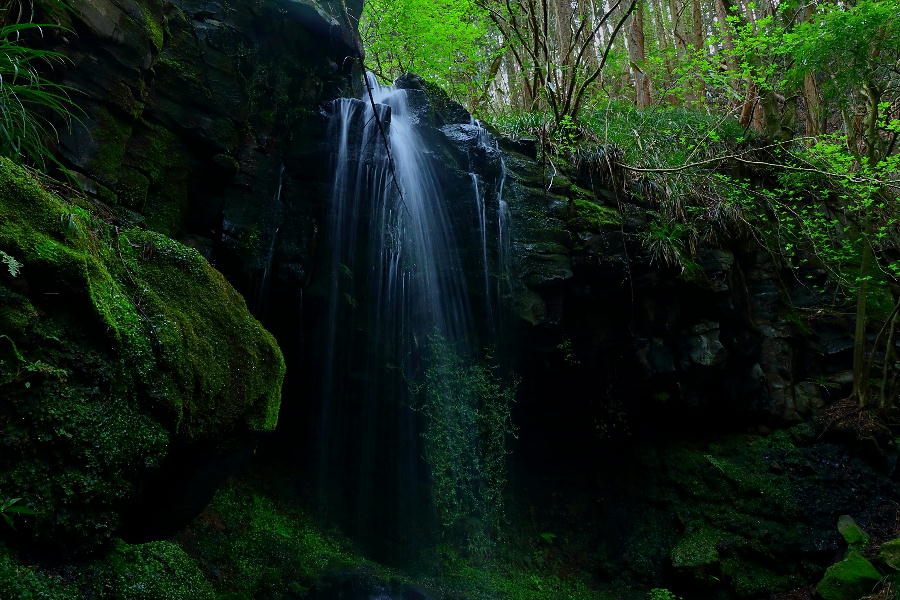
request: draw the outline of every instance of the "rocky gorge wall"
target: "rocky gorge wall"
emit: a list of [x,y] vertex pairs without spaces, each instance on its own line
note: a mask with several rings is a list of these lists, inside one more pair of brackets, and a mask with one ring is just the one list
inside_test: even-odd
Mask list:
[[[159,488],[184,488],[209,462],[186,460],[183,480],[171,464],[196,453],[222,456],[281,417],[275,457],[294,467],[307,448],[318,359],[314,333],[328,291],[319,269],[324,205],[331,184],[322,103],[337,96],[362,96],[355,25],[359,4],[281,0],[248,2],[103,0],[76,2],[65,24],[75,31],[47,38],[74,61],[59,73],[78,93],[86,114],[62,139],[63,162],[77,174],[86,194],[44,189],[27,174],[3,163],[0,249],[25,263],[20,276],[0,270],[0,347],[9,402],[0,412],[3,428],[0,483],[43,511],[29,531],[3,533],[4,543],[39,564],[102,553],[89,570],[107,587],[88,597],[127,599],[133,578],[149,587],[147,598],[200,598],[276,590],[286,598],[304,598],[319,572],[296,567],[311,545],[341,567],[354,562],[314,533],[293,506],[271,502],[217,476],[190,502],[163,503]],[[504,195],[510,210],[512,266],[503,288],[502,359],[523,378],[514,416],[520,432],[511,457],[511,518],[542,523],[531,537],[558,530],[560,541],[539,551],[565,554],[563,537],[584,556],[595,583],[620,578],[638,588],[681,582],[705,598],[763,597],[813,582],[845,547],[834,525],[837,515],[850,513],[882,540],[891,537],[895,455],[861,449],[803,422],[840,395],[849,362],[850,329],[749,240],[737,237],[698,251],[699,270],[689,273],[657,261],[642,237],[654,209],[621,174],[559,161],[552,166],[529,141],[501,140],[500,153],[483,148],[467,112],[413,75],[400,82],[414,96],[420,125],[443,169],[440,182],[449,200],[470,197],[472,172],[496,186],[505,163]],[[35,570],[34,582],[7,550],[0,549],[0,580],[34,583],[51,571],[53,583],[78,581],[70,571]],[[473,233],[460,241],[461,251],[475,254],[477,213],[471,203],[457,201],[450,211],[459,228]],[[270,329],[286,357],[288,382],[279,398],[283,364],[276,344],[250,313]],[[72,583],[58,598],[78,598],[87,584]],[[797,318],[798,308],[821,315],[807,324]],[[176,573],[179,588],[152,587]],[[46,451],[58,459],[58,472],[47,470]],[[43,544],[59,546],[49,562]]]
[[186,241],[217,263],[260,315],[270,287],[284,281],[297,288],[310,278],[309,256],[317,242],[316,222],[323,122],[317,116],[321,102],[342,95],[358,93],[360,48],[355,29],[361,2],[290,0],[245,2],[104,0],[99,2],[75,2],[65,24],[74,31],[60,36],[59,47],[73,63],[60,74],[86,113],[62,139],[63,161],[76,172],[84,189],[112,207],[117,217]]

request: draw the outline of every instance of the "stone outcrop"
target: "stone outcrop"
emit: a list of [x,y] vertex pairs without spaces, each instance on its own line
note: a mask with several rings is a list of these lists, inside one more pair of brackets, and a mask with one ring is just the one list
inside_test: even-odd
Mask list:
[[85,113],[62,138],[62,155],[85,189],[110,206],[123,222],[140,224],[189,243],[215,262],[260,314],[273,280],[302,285],[310,277],[310,253],[315,246],[323,121],[316,116],[321,101],[358,92],[360,48],[355,26],[361,7],[360,0],[286,0],[238,2],[219,0],[86,0],[73,3],[73,12],[63,14],[64,24],[74,32],[57,35],[52,43],[72,60],[72,66],[58,72]]
[[[531,357],[525,371],[546,379],[552,370],[563,369],[574,381],[551,384],[569,386],[577,403],[620,403],[625,412],[643,420],[705,414],[750,424],[796,422],[813,415],[824,404],[845,373],[850,345],[849,325],[821,310],[827,299],[814,297],[794,276],[777,265],[752,239],[725,236],[719,246],[701,246],[693,258],[667,260],[665,244],[678,243],[654,234],[651,224],[658,207],[643,199],[620,174],[541,158],[521,142],[504,144],[510,176],[506,194],[512,215],[512,235],[519,285],[513,301]],[[797,311],[820,315],[806,326]]]
[[44,188],[35,177],[4,158],[0,163],[0,253],[6,260],[0,278],[0,387],[4,400],[0,409],[0,484],[5,498],[24,498],[35,513],[28,526],[29,542],[74,552],[95,547],[120,531],[123,511],[164,463],[197,445],[275,428],[278,418],[285,362],[274,339],[249,312],[242,298],[197,251],[152,231],[112,226],[97,215],[94,203],[76,195],[64,200]]

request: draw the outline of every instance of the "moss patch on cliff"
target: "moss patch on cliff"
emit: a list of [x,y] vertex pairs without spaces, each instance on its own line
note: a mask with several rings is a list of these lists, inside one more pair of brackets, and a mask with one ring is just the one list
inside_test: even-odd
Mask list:
[[570,218],[570,225],[578,229],[584,229],[594,231],[599,231],[611,227],[619,227],[622,223],[622,215],[618,210],[597,204],[593,197],[579,188],[574,188],[572,200],[572,214]]
[[77,551],[106,539],[118,528],[118,507],[134,495],[142,475],[159,465],[173,440],[189,441],[216,437],[245,429],[272,430],[277,419],[284,363],[275,341],[249,313],[242,299],[199,254],[159,234],[133,229],[122,232],[93,216],[84,200],[63,201],[43,188],[33,176],[5,159],[0,164],[0,249],[22,264],[16,274],[0,269],[0,396],[0,497],[20,497],[39,514],[24,518],[31,538]]

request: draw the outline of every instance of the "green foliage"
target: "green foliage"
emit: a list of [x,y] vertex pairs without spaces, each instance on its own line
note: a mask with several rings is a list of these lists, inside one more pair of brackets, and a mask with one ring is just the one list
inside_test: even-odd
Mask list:
[[441,558],[441,576],[432,578],[426,578],[425,582],[430,590],[438,592],[443,598],[465,598],[469,600],[554,600],[562,598],[569,600],[602,600],[606,597],[572,576],[565,577],[535,569],[500,563],[474,564],[450,550],[444,547]]
[[418,408],[425,421],[423,436],[425,458],[431,468],[435,503],[440,520],[446,531],[461,538],[473,553],[482,553],[488,550],[499,534],[503,518],[503,496],[506,480],[507,438],[516,432],[511,420],[511,407],[515,398],[516,383],[508,384],[501,380],[495,368],[467,361],[438,336],[432,336],[428,348],[428,359],[423,381],[414,390],[419,396]]
[[22,267],[22,264],[6,252],[0,251],[0,261],[5,265],[10,276],[17,277]]
[[22,499],[20,498],[8,498],[4,500],[0,500],[0,514],[7,525],[11,528],[16,528],[13,519],[13,515],[33,515],[37,514],[34,510],[25,505],[19,504]]
[[650,590],[648,594],[648,600],[679,600],[679,597],[675,593],[668,589],[664,588],[655,588]]
[[[898,278],[891,268],[886,255],[878,251],[895,243],[895,231],[900,215],[897,201],[882,185],[896,170],[896,160],[886,160],[873,167],[857,163],[842,137],[828,136],[808,146],[798,145],[782,153],[782,168],[776,171],[777,185],[764,187],[720,174],[714,175],[721,183],[720,192],[726,205],[743,215],[743,219],[757,232],[761,241],[799,273],[813,263],[824,268],[849,298],[858,291],[864,276],[871,285],[869,293],[873,294]],[[860,262],[865,245],[875,249],[876,268],[866,274],[860,274]],[[824,291],[821,284],[810,282],[815,290]]]
[[862,0],[851,5],[823,3],[817,5],[814,17],[789,31],[784,31],[773,47],[778,56],[790,57],[791,61],[786,77],[796,85],[807,73],[828,73],[823,79],[828,97],[839,103],[849,102],[862,85],[871,82],[880,85],[895,76],[894,66],[900,55],[900,0]]
[[57,574],[51,575],[44,573],[37,567],[21,564],[15,554],[0,543],[0,598],[20,600],[82,600],[84,597],[76,587],[66,582]]
[[55,28],[52,24],[20,23],[0,26],[0,155],[17,160],[24,159],[34,164],[43,165],[49,160],[55,162],[50,145],[56,134],[53,123],[46,115],[68,122],[78,110],[69,97],[69,88],[52,82],[42,74],[42,70],[55,63],[62,63],[65,59],[61,53],[27,47],[24,40],[29,34],[42,33],[42,28]]
[[693,258],[700,235],[696,224],[677,221],[658,213],[653,213],[653,219],[640,237],[642,244],[653,261],[663,264],[678,265],[686,275],[693,276],[699,273],[700,268]]
[[493,77],[490,66],[498,52],[498,45],[488,34],[488,13],[473,0],[372,0],[365,3],[360,29],[365,46],[368,65],[382,79],[392,80],[405,72],[413,72],[438,85],[449,93],[452,98],[475,108]]

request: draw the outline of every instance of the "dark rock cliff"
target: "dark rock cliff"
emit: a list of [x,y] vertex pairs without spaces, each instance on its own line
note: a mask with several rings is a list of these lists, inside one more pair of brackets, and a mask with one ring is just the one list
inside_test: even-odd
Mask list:
[[361,2],[290,0],[241,2],[105,0],[75,3],[67,25],[75,32],[57,40],[59,49],[71,58],[73,65],[62,73],[64,82],[77,90],[74,96],[86,114],[62,139],[63,160],[76,172],[85,189],[113,207],[118,217],[184,240],[215,261],[260,315],[271,285],[301,286],[309,277],[309,254],[315,246],[322,120],[315,118],[321,101],[357,92],[360,49],[355,30]]
[[[295,433],[307,430],[318,357],[313,333],[327,293],[318,266],[323,208],[330,186],[323,103],[338,96],[360,97],[358,1],[83,0],[64,19],[73,32],[47,38],[74,61],[58,74],[75,89],[86,114],[62,138],[63,160],[93,199],[71,204],[41,190],[33,180],[4,163],[0,249],[25,262],[21,277],[0,271],[0,359],[16,368],[0,373],[0,385],[12,389],[0,413],[0,484],[42,510],[34,528],[41,541],[80,552],[120,534],[122,512],[137,530],[132,541],[170,536],[158,494],[133,502],[149,486],[179,488],[178,478],[147,482],[166,457],[184,458],[200,445],[274,426],[282,371],[279,351],[228,284],[202,257],[225,275],[284,348],[291,378],[280,425],[287,446],[302,446]],[[435,157],[445,165],[440,182],[450,199],[470,198],[473,172],[494,196],[502,183],[511,218],[511,270],[495,274],[505,308],[498,317],[502,360],[523,377],[515,417],[520,433],[513,457],[511,510],[534,516],[568,509],[577,521],[599,581],[619,576],[642,585],[686,581],[709,597],[758,597],[810,581],[840,550],[834,516],[854,511],[868,527],[889,529],[895,458],[824,439],[806,424],[767,436],[769,430],[810,418],[841,393],[849,360],[849,329],[748,239],[737,237],[698,251],[695,267],[686,271],[662,261],[645,234],[654,208],[621,175],[586,165],[548,163],[528,141],[503,141],[498,149],[484,146],[467,112],[416,76],[398,82],[408,89]],[[288,573],[308,529],[291,524],[287,551],[278,545],[282,532],[264,530],[285,511],[220,492],[219,502],[191,527],[201,531],[212,574],[201,574],[179,546],[169,542],[117,547],[109,559],[128,567],[114,584],[125,590],[139,562],[143,586],[178,572],[179,592],[155,591],[156,597],[212,597],[204,576],[225,582],[213,557],[223,553],[240,566],[266,555]],[[451,207],[464,264],[478,265],[475,209],[469,201]],[[0,547],[0,586],[26,572]],[[225,534],[244,540],[257,556],[244,557]],[[32,195],[39,219],[16,208]],[[203,508],[196,506],[168,522],[177,526]],[[798,318],[797,309],[820,314],[809,326]],[[77,302],[59,302],[57,290],[65,289]],[[26,536],[9,532],[4,539],[18,545]],[[499,207],[491,205],[486,218],[496,223]],[[193,476],[201,463],[188,462],[183,470]],[[51,473],[44,452],[58,459]]]

